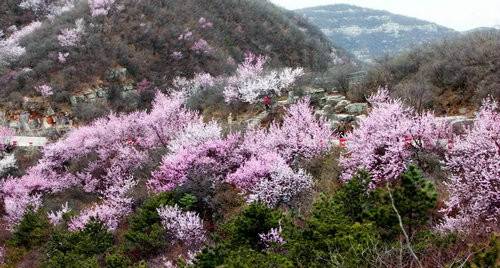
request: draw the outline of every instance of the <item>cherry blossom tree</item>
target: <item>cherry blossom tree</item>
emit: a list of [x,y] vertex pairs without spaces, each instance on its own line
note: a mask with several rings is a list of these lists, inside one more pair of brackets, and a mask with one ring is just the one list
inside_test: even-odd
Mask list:
[[281,225],[277,228],[272,228],[269,232],[265,233],[259,234],[259,236],[262,242],[266,248],[269,248],[276,245],[280,246],[285,244],[286,242],[284,238],[282,237],[281,232],[282,234],[282,229]]
[[94,17],[105,15],[107,15],[109,11],[112,7],[115,1],[116,0],[88,0],[89,7],[91,15]]
[[0,39],[0,67],[6,66],[20,57],[26,53],[25,48],[20,45],[20,41],[27,36],[36,30],[41,27],[42,23],[38,21],[34,21],[20,29],[13,32],[8,38],[4,39]]
[[264,66],[267,61],[267,58],[263,56],[257,56],[251,53],[246,53],[244,62],[238,65],[235,75],[229,77],[224,90],[224,94],[226,102],[241,101],[243,102],[254,103],[261,97],[265,95],[280,95],[282,91],[293,84],[297,78],[303,75],[303,68],[286,68],[281,71],[268,71],[264,69]]
[[62,222],[64,214],[65,214],[71,211],[71,210],[68,205],[68,202],[66,202],[61,208],[60,210],[49,212],[47,215],[51,224],[55,226],[60,224]]
[[246,162],[234,173],[229,175],[227,181],[234,184],[244,191],[248,196],[248,202],[260,201],[271,207],[275,207],[281,204],[290,205],[294,198],[312,187],[312,177],[300,168],[296,173],[281,156],[274,152],[270,152],[258,157],[255,157]]
[[195,94],[200,91],[205,90],[213,86],[217,83],[219,83],[221,79],[214,78],[214,77],[207,73],[196,73],[193,79],[187,79],[183,77],[176,77],[173,82],[174,89],[183,93],[189,96]]
[[45,84],[43,85],[38,86],[35,88],[37,92],[38,92],[44,97],[48,97],[52,95],[53,95],[53,88],[50,86]]
[[72,47],[77,46],[80,42],[85,30],[85,27],[83,18],[79,18],[81,19],[76,20],[75,25],[77,25],[73,28],[68,28],[61,30],[61,33],[57,36],[60,46],[65,47]]
[[207,19],[203,17],[201,17],[198,22],[199,25],[202,29],[211,28],[213,27],[213,23]]
[[173,206],[165,206],[157,209],[159,215],[162,220],[162,223],[166,230],[172,235],[175,240],[180,242],[187,247],[190,252],[195,252],[201,249],[201,248],[207,241],[206,233],[203,227],[203,221],[197,213],[188,211],[186,212],[182,211],[177,205]]
[[262,129],[256,129],[248,131],[245,135],[243,143],[243,148],[255,155],[261,154],[262,150],[269,151],[277,151],[289,164],[301,159],[310,159],[328,151],[332,145],[333,133],[325,119],[321,118],[317,119],[314,115],[314,111],[310,105],[309,99],[304,98],[288,108],[281,124],[273,123],[268,130]]
[[191,50],[198,54],[208,54],[212,53],[214,49],[209,44],[206,40],[202,39],[197,39],[199,40],[195,41],[193,45],[191,46]]
[[412,109],[404,105],[400,99],[391,99],[386,89],[381,89],[367,100],[374,106],[368,116],[359,122],[359,126],[347,135],[347,152],[341,156],[340,162],[344,169],[342,176],[344,180],[348,180],[359,170],[367,170],[372,176],[371,188],[380,185],[385,185],[385,182],[394,180],[407,168],[409,164],[415,161],[419,152],[444,152],[444,147],[440,145],[440,140],[451,136],[451,129],[447,122],[436,117],[432,113],[418,114]]
[[445,220],[438,228],[445,231],[454,230],[466,232],[490,232],[499,230],[500,222],[500,115],[498,111],[498,103],[490,99],[486,99],[476,117],[473,127],[462,137],[455,137],[453,147],[446,155],[445,167],[451,174],[447,187],[450,198],[446,201]]
[[19,7],[23,9],[31,10],[37,14],[42,14],[47,12],[49,8],[50,5],[48,1],[46,0],[24,0],[19,3]]
[[268,130],[253,130],[243,135],[232,134],[224,138],[221,133],[221,129],[215,122],[203,123],[199,122],[189,126],[171,142],[169,148],[170,153],[165,155],[159,168],[153,173],[152,178],[149,182],[149,188],[153,191],[170,191],[199,176],[212,179],[213,184],[226,182],[234,185],[247,195],[249,203],[258,200],[266,203],[270,206],[276,206],[280,204],[290,204],[295,197],[310,188],[312,184],[312,178],[297,166],[298,159],[308,159],[326,152],[330,147],[330,140],[332,133],[324,120],[315,118],[307,100],[303,100],[289,108],[282,124],[275,124]]
[[59,63],[63,63],[62,64],[66,63],[67,59],[69,55],[69,53],[65,52],[67,53],[58,52],[58,59]]
[[[80,127],[68,133],[66,137],[57,142],[47,145],[43,150],[43,156],[35,166],[31,167],[22,178],[10,178],[4,181],[1,191],[5,203],[13,204],[9,207],[6,205],[7,218],[11,224],[15,224],[30,205],[37,207],[41,199],[40,193],[58,192],[73,186],[80,186],[86,191],[100,194],[101,202],[74,220],[71,225],[73,229],[81,228],[91,217],[103,218],[106,225],[111,229],[115,228],[118,216],[122,217],[130,210],[129,206],[131,201],[126,196],[126,192],[118,191],[117,188],[126,189],[125,185],[130,185],[133,180],[134,171],[143,166],[145,162],[149,160],[148,153],[153,149],[167,145],[177,132],[181,131],[192,122],[199,122],[199,116],[184,108],[184,97],[178,94],[170,96],[159,93],[156,97],[150,112],[136,112],[124,115],[116,115],[112,114],[98,120],[87,126]],[[73,162],[81,160],[81,169],[74,171],[70,171],[67,166]],[[102,213],[108,211],[107,215]]]
[[191,176],[205,176],[212,179],[217,178],[219,180],[211,182],[215,183],[223,181],[228,172],[238,166],[245,159],[238,152],[238,148],[240,141],[239,135],[231,135],[226,138],[217,137],[213,135],[202,135],[203,141],[197,138],[195,143],[191,146],[175,146],[180,148],[163,157],[162,162],[158,170],[152,173],[152,177],[148,183],[150,190],[155,192],[162,191],[169,191],[188,182]]

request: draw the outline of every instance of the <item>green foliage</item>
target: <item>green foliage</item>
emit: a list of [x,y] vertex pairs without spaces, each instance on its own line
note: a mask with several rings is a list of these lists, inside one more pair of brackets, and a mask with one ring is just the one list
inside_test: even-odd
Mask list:
[[275,228],[279,226],[280,219],[283,219],[283,215],[279,212],[270,208],[260,203],[252,203],[222,227],[221,236],[214,239],[218,242],[214,246],[206,248],[197,257],[195,263],[197,267],[215,267],[223,265],[225,267],[293,267],[292,263],[284,256],[270,252],[264,251],[260,240],[259,234],[268,232],[271,228]]
[[178,203],[180,206],[186,210],[190,210],[191,209],[195,206],[198,201],[198,200],[195,195],[189,194],[185,194],[179,199]]
[[[365,172],[360,172],[330,196],[323,195],[314,205],[310,217],[306,221],[305,228],[294,229],[288,234],[287,245],[293,260],[297,260],[301,266],[319,267],[328,266],[357,267],[368,266],[370,255],[376,252],[378,246],[385,242],[390,243],[401,232],[396,214],[392,207],[388,190],[384,188],[369,190],[370,175]],[[401,177],[400,182],[391,189],[395,204],[409,233],[413,233],[420,227],[428,222],[437,202],[437,193],[431,182],[424,179],[420,171],[414,167],[410,167]]]
[[167,245],[166,235],[165,230],[161,224],[161,220],[156,210],[162,206],[178,204],[182,209],[190,209],[197,204],[197,198],[190,194],[182,194],[175,192],[164,192],[148,198],[136,212],[129,218],[129,227],[125,235],[125,248],[135,259],[140,259],[157,253]]
[[259,234],[268,232],[272,228],[278,227],[279,221],[282,217],[281,213],[268,207],[261,203],[252,203],[236,217],[223,227],[227,233],[228,239],[232,245],[242,245],[249,246],[253,248],[259,248],[258,246],[260,241]]
[[472,259],[468,262],[466,267],[474,268],[485,267],[500,267],[500,234],[493,234],[488,245],[477,252]]
[[[370,175],[365,172],[360,172],[347,183],[342,186],[331,198],[331,202],[340,206],[341,212],[355,222],[373,222],[378,228],[380,233],[385,240],[390,240],[401,233],[398,220],[391,203],[389,193],[387,188],[369,189]],[[406,172],[402,174],[398,183],[391,187],[391,192],[393,196],[395,205],[402,218],[405,227],[410,235],[414,234],[418,228],[428,223],[437,205],[437,192],[432,182],[424,178],[421,171],[414,166],[410,166]]]
[[167,205],[174,205],[174,194],[170,192],[165,192],[148,198],[140,208],[130,217],[129,224],[129,228],[125,235],[126,240],[125,245],[126,249],[134,255],[138,257],[147,256],[155,253],[166,246],[165,231],[161,224],[161,220],[157,212],[157,208]]
[[408,234],[413,234],[416,228],[428,224],[433,212],[437,205],[437,192],[435,187],[430,180],[424,178],[421,171],[414,166],[410,166],[406,172],[402,174],[400,184],[395,187],[393,191],[394,200],[397,208],[402,218],[404,226],[408,229]]
[[51,239],[47,244],[46,252],[47,258],[44,263],[44,267],[98,267],[98,260],[113,244],[113,236],[101,222],[96,221],[92,221],[87,224],[83,230],[75,232],[63,231],[56,232],[52,235]]
[[223,265],[223,267],[238,267],[242,268],[251,267],[273,268],[278,267],[294,267],[293,262],[283,255],[271,252],[263,252],[255,250],[249,247],[232,248],[227,247],[223,249],[219,248],[216,250],[210,250],[204,251],[196,261],[194,267],[217,267]]
[[128,257],[123,254],[119,253],[114,253],[106,255],[105,259],[106,267],[111,268],[125,268],[130,267],[131,263],[131,261]]
[[41,245],[47,241],[50,235],[51,230],[51,226],[46,215],[45,211],[42,210],[34,211],[30,209],[25,214],[23,218],[20,223],[16,226],[11,239],[10,239],[9,243],[16,246],[21,246],[30,249]]
[[[288,235],[286,247],[290,251],[291,259],[296,260],[299,266],[308,267],[326,267],[330,266],[339,267],[361,267],[370,251],[376,246],[379,240],[379,236],[376,228],[373,223],[368,222],[364,223],[357,222],[348,216],[348,213],[356,209],[359,204],[356,204],[352,207],[344,207],[348,200],[344,200],[343,204],[337,202],[342,196],[331,198],[323,195],[314,205],[311,217],[307,220],[304,228],[297,228],[293,230]],[[344,194],[342,187],[339,191]],[[353,204],[357,201],[353,199]]]

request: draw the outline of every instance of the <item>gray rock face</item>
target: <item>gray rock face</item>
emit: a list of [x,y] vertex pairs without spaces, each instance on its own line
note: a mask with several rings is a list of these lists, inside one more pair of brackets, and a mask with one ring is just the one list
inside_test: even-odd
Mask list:
[[355,114],[357,115],[362,114],[366,112],[368,108],[368,104],[364,103],[353,103],[348,105],[344,108],[347,113],[351,114]]
[[248,128],[253,128],[259,126],[263,119],[267,117],[270,114],[266,111],[264,111],[262,112],[256,116],[248,120],[247,123]]
[[320,95],[325,93],[325,90],[320,88],[308,88],[304,89],[304,94],[309,95]]
[[324,101],[325,105],[328,105],[334,107],[341,101],[346,99],[345,96],[339,95],[333,95],[329,96],[326,96],[321,99]]
[[351,122],[355,121],[356,117],[354,115],[348,114],[335,114],[331,116],[332,120],[343,122]]
[[343,113],[345,111],[345,107],[349,105],[350,103],[350,102],[346,100],[342,100],[340,101],[335,105],[334,110],[338,113]]

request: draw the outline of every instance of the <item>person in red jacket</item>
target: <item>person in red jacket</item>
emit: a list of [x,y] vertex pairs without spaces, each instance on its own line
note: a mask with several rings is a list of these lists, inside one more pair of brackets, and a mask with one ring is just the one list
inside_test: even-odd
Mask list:
[[267,95],[263,97],[263,103],[265,107],[266,110],[270,110],[272,102],[271,98]]

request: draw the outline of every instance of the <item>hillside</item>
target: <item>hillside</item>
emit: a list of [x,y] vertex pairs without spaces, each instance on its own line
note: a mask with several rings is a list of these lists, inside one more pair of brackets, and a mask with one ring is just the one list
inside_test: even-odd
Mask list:
[[392,55],[399,53],[420,44],[441,39],[447,36],[452,36],[458,34],[453,30],[433,23],[380,10],[376,10],[344,4],[338,4],[336,5],[322,6],[302,9],[295,11],[304,16],[312,23],[319,27],[330,39],[356,56],[361,60],[366,61],[371,61],[387,54]]
[[480,105],[482,99],[489,95],[496,99],[500,99],[500,31],[480,31],[470,33],[457,38],[422,46],[406,53],[379,61],[368,73],[366,81],[359,86],[358,96],[369,94],[366,92],[374,91],[381,85],[386,85],[397,95],[407,100],[414,106],[420,109],[435,109],[438,113],[459,114],[467,113],[476,110]]
[[[24,110],[41,112],[50,107],[57,114],[77,114],[82,119],[90,119],[105,113],[111,105],[117,111],[128,111],[148,106],[157,87],[163,89],[167,88],[175,76],[191,77],[196,73],[206,72],[215,76],[233,71],[237,63],[242,61],[245,51],[270,57],[269,64],[274,67],[299,66],[313,70],[326,68],[332,61],[331,45],[321,32],[294,13],[279,8],[264,0],[227,0],[209,1],[189,0],[185,1],[159,0],[136,1],[132,0],[109,1],[109,5],[101,9],[92,7],[86,0],[62,1],[52,1],[61,4],[72,3],[68,6],[59,6],[19,8],[20,1],[2,2],[2,27],[12,23],[19,31],[12,33],[12,27],[3,30],[6,44],[15,43],[12,51],[21,53],[12,57],[0,54],[0,99],[0,110],[17,111],[22,105]],[[104,103],[79,104],[85,100],[104,99]],[[33,28],[32,33],[24,35],[26,25]],[[16,42],[10,41],[17,34],[21,36]],[[27,24],[36,19],[42,23]],[[44,90],[50,92],[44,97]],[[29,104],[24,97],[30,97]]]

